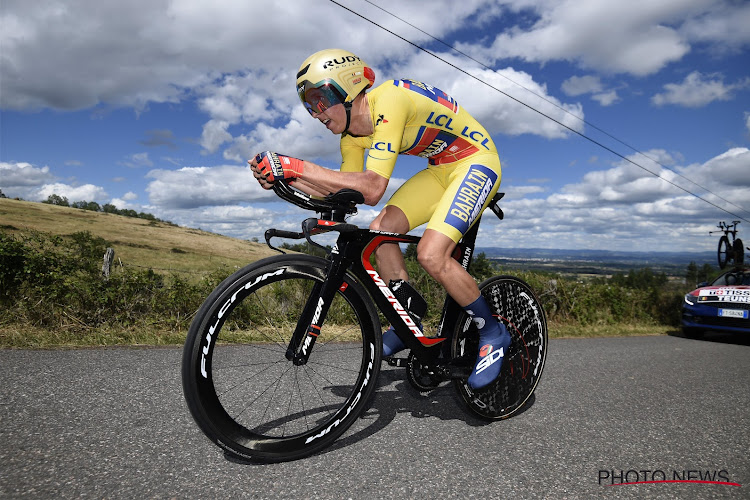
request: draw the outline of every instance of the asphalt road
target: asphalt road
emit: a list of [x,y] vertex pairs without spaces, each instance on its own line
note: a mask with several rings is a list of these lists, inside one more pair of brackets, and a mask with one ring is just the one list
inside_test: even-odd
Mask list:
[[[750,342],[727,336],[711,336],[700,342],[679,337],[657,336],[628,338],[551,340],[546,369],[531,408],[510,420],[486,424],[465,412],[448,384],[425,397],[411,391],[400,369],[383,367],[373,406],[330,450],[298,462],[266,465],[246,465],[229,462],[196,428],[181,397],[180,348],[124,348],[48,351],[0,350],[0,498],[508,498],[750,498]],[[640,482],[666,479],[707,480],[738,485],[692,482],[619,485],[623,482]]]

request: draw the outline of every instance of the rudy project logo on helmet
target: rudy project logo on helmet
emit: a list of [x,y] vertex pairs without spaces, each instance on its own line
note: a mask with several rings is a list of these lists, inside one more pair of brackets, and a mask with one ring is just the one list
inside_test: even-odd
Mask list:
[[348,63],[360,63],[362,62],[360,58],[356,56],[352,55],[347,55],[340,58],[336,58],[324,62],[322,68],[327,69],[332,68],[336,66],[340,66],[344,65]]

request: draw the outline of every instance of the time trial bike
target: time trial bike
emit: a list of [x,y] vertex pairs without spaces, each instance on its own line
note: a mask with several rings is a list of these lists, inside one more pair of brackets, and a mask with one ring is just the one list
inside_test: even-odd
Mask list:
[[[744,262],[744,248],[742,240],[735,237],[738,231],[737,226],[741,221],[734,221],[731,225],[721,221],[717,227],[724,233],[720,238],[717,252],[719,268],[723,269],[728,266],[741,266]],[[709,234],[712,234],[718,231],[710,231]]]
[[[420,237],[363,229],[346,222],[364,198],[358,191],[343,190],[324,198],[312,197],[278,181],[273,190],[283,199],[319,215],[304,220],[301,232],[269,229],[265,236],[269,248],[273,237],[302,239],[324,248],[311,237],[325,233],[337,233],[336,241],[326,258],[294,253],[265,258],[232,274],[211,293],[195,316],[186,339],[182,362],[183,390],[190,411],[201,430],[233,460],[280,461],[297,459],[318,452],[333,443],[358,417],[374,394],[382,357],[382,329],[378,310],[408,348],[407,358],[386,358],[391,365],[405,367],[408,381],[420,391],[430,391],[443,382],[452,382],[461,400],[472,413],[486,419],[504,419],[520,412],[528,403],[541,378],[547,351],[547,328],[544,310],[529,285],[513,276],[493,276],[478,285],[499,321],[503,322],[513,338],[497,380],[477,391],[466,383],[478,355],[478,331],[469,316],[448,296],[444,302],[436,336],[426,336],[411,306],[412,300],[386,284],[370,261],[378,245],[419,243]],[[472,259],[479,224],[478,220],[458,244],[454,256],[467,270]],[[489,206],[502,219],[498,193]]]

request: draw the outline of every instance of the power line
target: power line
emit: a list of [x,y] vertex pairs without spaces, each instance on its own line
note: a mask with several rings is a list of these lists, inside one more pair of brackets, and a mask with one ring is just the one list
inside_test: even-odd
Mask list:
[[[696,198],[726,213],[749,223],[749,220],[718,205],[652,171],[611,148],[581,132],[574,129],[558,120],[485,81],[412,41],[402,36],[344,5],[335,0],[329,0],[333,3],[357,16],[446,64],[529,109],[554,122],[573,133],[654,176]],[[746,209],[728,201],[680,174],[669,169],[657,161],[650,158],[636,149],[590,123],[556,105],[555,106],[610,137],[679,176],[684,178],[704,190],[748,213]],[[445,45],[452,48],[451,46],[392,14],[369,1],[366,1],[418,30]],[[455,49],[453,49],[488,69],[484,64]],[[525,88],[505,76],[501,75],[513,83]],[[550,101],[542,97],[546,102]]]
[[369,0],[363,0],[367,3],[407,25],[419,31],[439,43],[485,68],[528,92],[588,126],[596,130],[656,164],[682,178],[701,189],[723,201],[743,211],[750,213],[750,211],[739,205],[727,199],[690,179],[633,146],[627,143],[580,116],[573,113],[567,109],[544,96],[539,94],[531,89],[501,73],[495,70],[477,59],[442,40],[423,30],[417,26]]

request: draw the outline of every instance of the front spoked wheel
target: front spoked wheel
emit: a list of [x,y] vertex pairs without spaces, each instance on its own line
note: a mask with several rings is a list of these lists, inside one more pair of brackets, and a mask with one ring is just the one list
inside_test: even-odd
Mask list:
[[718,246],[717,254],[718,262],[720,269],[724,269],[727,265],[732,263],[733,251],[730,245],[728,237],[725,235],[720,238]]
[[296,366],[287,354],[293,332],[315,285],[324,281],[327,261],[311,256],[285,255],[266,259],[243,269],[226,279],[205,302],[191,325],[185,345],[182,367],[183,387],[188,406],[199,427],[211,440],[237,458],[266,461],[279,461],[295,459],[314,453],[329,445],[355,421],[372,395],[379,370],[382,344],[378,318],[370,301],[361,285],[348,275],[333,300],[325,322],[306,364]]
[[[479,390],[472,390],[465,379],[454,380],[455,387],[462,400],[476,414],[487,419],[505,419],[519,412],[530,399],[540,380],[546,358],[547,346],[547,326],[544,311],[529,285],[517,278],[510,276],[495,276],[480,284],[480,290],[497,319],[505,324],[513,339],[504,359],[500,375],[493,383]],[[454,360],[463,360],[464,364],[473,366],[478,352],[478,333],[471,318],[462,311],[457,321],[452,343],[452,353]]]

